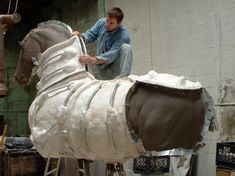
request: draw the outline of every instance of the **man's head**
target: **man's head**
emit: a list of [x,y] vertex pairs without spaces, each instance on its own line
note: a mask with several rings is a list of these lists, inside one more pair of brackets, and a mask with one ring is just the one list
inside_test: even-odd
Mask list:
[[114,7],[110,9],[106,14],[106,21],[105,26],[107,31],[112,31],[118,27],[121,23],[123,19],[124,15],[121,9],[117,7]]

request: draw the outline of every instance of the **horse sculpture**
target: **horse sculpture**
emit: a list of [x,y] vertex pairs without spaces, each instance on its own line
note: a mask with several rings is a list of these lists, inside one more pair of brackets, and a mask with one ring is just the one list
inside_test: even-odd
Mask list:
[[160,151],[178,148],[179,149],[194,149],[198,146],[214,118],[212,101],[205,89],[197,82],[192,82],[184,78],[168,74],[159,74],[153,71],[146,75],[142,76],[138,76],[132,75],[128,77],[118,79],[103,81],[95,79],[85,68],[84,64],[80,63],[78,59],[81,54],[83,54],[82,48],[84,48],[83,42],[76,36],[71,37],[71,32],[64,23],[56,21],[49,21],[41,24],[36,28],[31,30],[26,36],[21,43],[21,52],[15,75],[17,81],[22,85],[28,84],[33,68],[36,68],[36,73],[40,80],[37,84],[37,95],[30,107],[28,115],[32,142],[41,155],[45,157],[71,157],[82,158],[90,160],[103,160],[107,162],[121,162],[139,155],[147,151]]

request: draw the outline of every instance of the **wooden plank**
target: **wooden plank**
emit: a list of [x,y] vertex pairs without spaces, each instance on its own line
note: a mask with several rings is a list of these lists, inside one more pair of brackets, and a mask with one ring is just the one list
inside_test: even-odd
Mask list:
[[217,168],[216,171],[216,176],[235,176],[235,172],[231,170],[224,169],[220,168]]
[[11,176],[15,175],[34,176],[42,176],[45,166],[45,159],[41,156],[34,150],[23,150],[23,152],[16,151],[14,152],[5,152],[4,150],[0,150],[0,176]]

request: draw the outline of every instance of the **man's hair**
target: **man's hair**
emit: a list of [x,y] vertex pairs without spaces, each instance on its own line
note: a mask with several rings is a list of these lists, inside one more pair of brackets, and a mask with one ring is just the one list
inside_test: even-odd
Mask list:
[[111,8],[111,9],[107,11],[107,15],[111,18],[116,18],[118,23],[122,22],[122,21],[124,17],[124,15],[122,11],[119,7],[115,7]]

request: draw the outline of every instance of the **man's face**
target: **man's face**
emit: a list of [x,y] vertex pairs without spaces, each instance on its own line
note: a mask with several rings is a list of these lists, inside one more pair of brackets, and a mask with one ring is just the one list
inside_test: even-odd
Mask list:
[[120,24],[121,23],[118,23],[116,18],[112,18],[108,16],[106,16],[106,24],[105,22],[106,31],[111,31],[118,27]]

